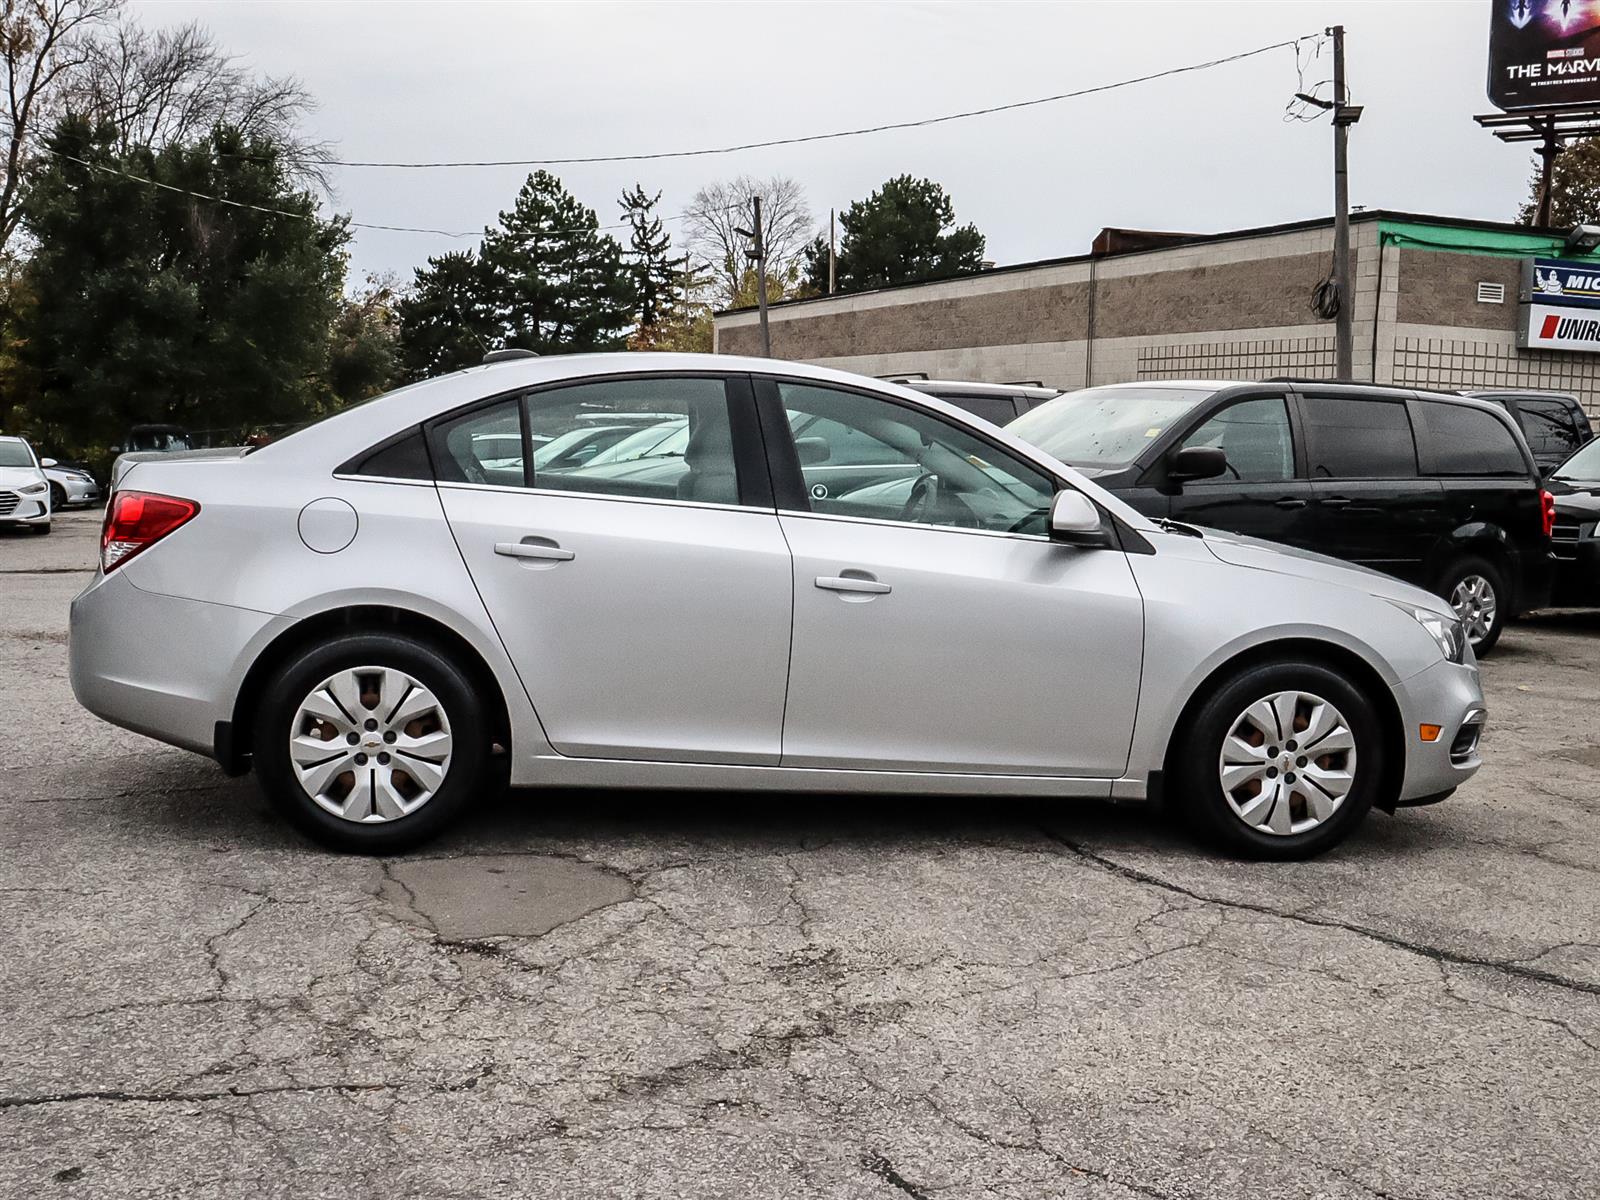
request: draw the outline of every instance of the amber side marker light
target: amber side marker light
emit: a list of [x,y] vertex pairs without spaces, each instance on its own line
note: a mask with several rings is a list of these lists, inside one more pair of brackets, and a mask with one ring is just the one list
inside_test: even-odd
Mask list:
[[1421,724],[1419,727],[1419,734],[1421,741],[1430,743],[1438,740],[1442,732],[1442,726],[1434,724]]

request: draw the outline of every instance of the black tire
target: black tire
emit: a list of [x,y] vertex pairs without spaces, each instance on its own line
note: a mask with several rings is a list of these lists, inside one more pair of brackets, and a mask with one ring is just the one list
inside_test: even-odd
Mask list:
[[1457,560],[1440,576],[1437,593],[1451,604],[1457,587],[1474,577],[1482,579],[1492,591],[1495,603],[1493,618],[1485,635],[1471,642],[1475,655],[1481,658],[1491,652],[1498,641],[1509,615],[1509,590],[1501,567],[1489,559],[1474,555]]
[[[1267,860],[1295,860],[1315,856],[1338,844],[1357,828],[1380,795],[1386,775],[1385,744],[1380,716],[1373,702],[1339,672],[1321,663],[1288,660],[1247,668],[1224,680],[1201,706],[1180,737],[1169,764],[1169,785],[1184,816],[1200,835],[1242,856]],[[1224,792],[1218,769],[1224,742],[1246,709],[1262,698],[1294,689],[1328,700],[1342,715],[1355,740],[1356,760],[1354,783],[1332,815],[1320,824],[1299,833],[1276,834],[1255,829],[1237,813]]]
[[[440,649],[424,641],[393,633],[354,633],[338,636],[297,654],[268,680],[259,699],[252,735],[253,762],[267,799],[296,827],[323,846],[354,853],[383,854],[403,852],[434,837],[493,787],[489,766],[493,729],[486,709],[464,670]],[[300,785],[289,755],[289,734],[300,705],[318,684],[341,670],[365,666],[388,667],[403,671],[432,691],[447,715],[453,742],[448,769],[436,793],[415,811],[386,822],[369,824],[346,820],[320,807]]]
[[52,481],[49,485],[50,502],[52,511],[60,511],[66,508],[67,500],[65,492],[61,485]]

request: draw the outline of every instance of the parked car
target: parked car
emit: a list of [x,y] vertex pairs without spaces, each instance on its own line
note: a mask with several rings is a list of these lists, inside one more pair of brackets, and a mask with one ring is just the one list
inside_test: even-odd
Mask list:
[[997,425],[1004,425],[1029,410],[1061,394],[1061,390],[1037,384],[1008,383],[998,384],[951,380],[930,380],[921,375],[885,376],[886,380],[925,394],[935,396]]
[[[1476,772],[1485,707],[1464,625],[1441,599],[1394,579],[1253,541],[1155,522],[1063,464],[954,406],[912,391],[824,368],[726,356],[657,354],[529,358],[467,370],[398,391],[236,459],[138,462],[110,504],[98,574],[71,607],[71,680],[80,702],[109,721],[216,758],[230,772],[254,767],[270,799],[304,831],[333,846],[379,854],[415,844],[441,830],[498,779],[517,785],[1138,798],[1164,792],[1227,846],[1272,859],[1316,853],[1346,837],[1374,804],[1387,809],[1441,798]],[[612,463],[485,480],[480,433],[539,424],[576,402],[677,415],[683,448],[636,485]],[[828,490],[817,469],[868,444],[878,460],[859,465],[911,481],[904,501],[855,501]]]
[[1554,495],[1555,511],[1553,542],[1555,569],[1553,600],[1556,604],[1587,607],[1600,605],[1600,440],[1592,440],[1552,472],[1547,483]]
[[1589,416],[1576,396],[1567,393],[1532,391],[1467,391],[1462,394],[1497,404],[1507,409],[1516,420],[1541,471],[1549,472],[1570,458],[1574,452],[1594,437]]
[[103,497],[102,489],[88,468],[80,464],[64,463],[49,457],[40,459],[40,464],[48,481],[52,511],[61,511],[71,507],[98,503]]
[[22,437],[0,436],[0,524],[22,526],[41,534],[49,534],[51,527],[50,486],[39,461],[30,444]]
[[1523,437],[1505,408],[1457,395],[1364,385],[1279,381],[1263,382],[1176,381],[1111,385],[1069,393],[1018,418],[1007,430],[1081,470],[1145,514],[1255,536],[1357,563],[1407,580],[1448,599],[1465,623],[1476,654],[1492,650],[1508,617],[1546,604],[1550,593],[1553,504]]

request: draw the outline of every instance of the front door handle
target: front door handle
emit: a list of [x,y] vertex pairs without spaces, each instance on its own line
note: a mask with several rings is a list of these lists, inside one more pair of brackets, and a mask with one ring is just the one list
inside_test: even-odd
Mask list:
[[1328,507],[1348,507],[1352,502],[1348,497],[1332,497],[1320,498],[1319,503]]
[[1275,507],[1286,510],[1304,508],[1307,504],[1307,500],[1299,498],[1293,498],[1285,497],[1274,502]]
[[891,593],[892,585],[879,581],[864,573],[834,577],[817,577],[814,584],[817,588],[842,592],[874,595]]
[[495,544],[494,552],[498,555],[521,559],[560,562],[575,559],[575,552],[561,547],[548,539],[517,542],[500,542]]

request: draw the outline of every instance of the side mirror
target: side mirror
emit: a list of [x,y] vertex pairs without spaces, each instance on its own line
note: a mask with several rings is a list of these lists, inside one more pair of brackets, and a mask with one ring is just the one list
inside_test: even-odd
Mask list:
[[1082,493],[1068,488],[1057,492],[1052,500],[1049,517],[1050,538],[1064,544],[1087,547],[1102,547],[1111,544],[1102,515],[1096,505]]
[[828,461],[831,457],[831,445],[825,438],[818,436],[796,438],[795,446],[801,466],[815,465]]
[[1224,451],[1218,447],[1191,446],[1180,449],[1168,457],[1166,467],[1169,481],[1179,483],[1218,477],[1227,470],[1227,459]]
[[109,448],[109,452],[112,456],[123,454],[123,447],[119,445],[114,445]]
[[47,457],[40,460],[40,464],[42,468],[49,468],[57,466],[57,459]]

